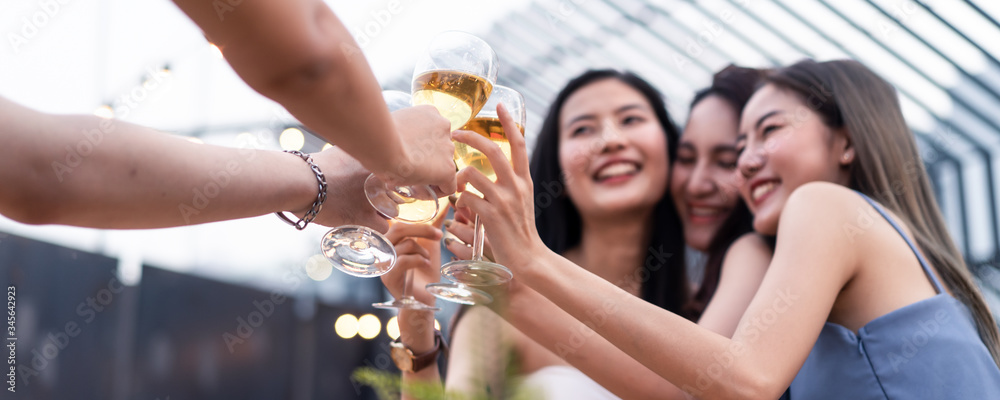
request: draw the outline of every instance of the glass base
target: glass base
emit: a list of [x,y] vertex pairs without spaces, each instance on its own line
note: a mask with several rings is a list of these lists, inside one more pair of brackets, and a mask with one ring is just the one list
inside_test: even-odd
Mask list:
[[321,239],[321,251],[324,256],[331,261],[334,267],[350,275],[361,277],[374,277],[383,275],[393,268],[396,258],[396,252],[391,242],[380,233],[367,227],[352,225],[344,225],[331,230]]
[[367,199],[380,215],[385,218],[410,223],[422,223],[430,221],[437,215],[439,206],[436,192],[429,186],[389,186],[372,174],[366,179],[364,188]]
[[468,285],[479,286],[496,286],[510,281],[513,276],[512,272],[505,266],[487,261],[461,260],[447,263],[441,267],[441,275],[454,282]]
[[400,309],[423,310],[439,311],[440,307],[429,306],[417,300],[411,296],[407,296],[400,299],[396,299],[390,302],[376,303],[372,304],[373,307],[381,309]]
[[426,290],[438,298],[447,301],[467,305],[483,305],[492,303],[494,297],[483,291],[469,287],[460,283],[433,283],[426,285]]

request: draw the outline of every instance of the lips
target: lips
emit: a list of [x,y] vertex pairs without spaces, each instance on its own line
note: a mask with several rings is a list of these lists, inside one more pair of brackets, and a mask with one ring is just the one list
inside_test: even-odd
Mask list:
[[620,181],[637,174],[641,169],[641,165],[637,162],[626,160],[614,160],[608,162],[603,165],[594,173],[593,178],[597,182]]
[[750,202],[756,206],[760,204],[780,185],[780,181],[773,179],[760,179],[752,182],[750,186]]
[[687,209],[688,219],[693,223],[708,223],[715,222],[726,215],[727,208],[722,207],[718,207],[706,205],[698,205],[687,203]]

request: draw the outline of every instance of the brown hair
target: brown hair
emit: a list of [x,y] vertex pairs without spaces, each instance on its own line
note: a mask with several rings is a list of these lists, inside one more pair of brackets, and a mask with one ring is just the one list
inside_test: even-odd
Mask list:
[[905,123],[894,87],[856,60],[840,60],[821,62],[804,60],[792,65],[775,71],[766,78],[766,82],[791,91],[802,97],[806,104],[821,116],[825,124],[834,129],[843,128],[853,144],[856,156],[850,167],[850,187],[872,198],[896,214],[911,230],[919,248],[955,297],[970,308],[980,336],[996,363],[1000,366],[1000,336],[996,323],[965,262],[950,236],[936,201],[926,172],[919,156],[914,136]]

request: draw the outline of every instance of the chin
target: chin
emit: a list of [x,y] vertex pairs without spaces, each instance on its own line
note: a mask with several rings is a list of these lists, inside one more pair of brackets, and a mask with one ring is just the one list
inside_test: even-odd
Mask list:
[[754,216],[753,227],[755,231],[763,235],[772,236],[776,235],[778,220],[777,216],[773,216],[768,214],[760,214]]

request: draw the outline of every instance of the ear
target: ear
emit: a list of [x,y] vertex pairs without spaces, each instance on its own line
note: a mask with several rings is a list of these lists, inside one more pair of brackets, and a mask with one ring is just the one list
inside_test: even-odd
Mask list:
[[853,146],[853,142],[845,128],[839,128],[834,130],[833,129],[834,141],[834,146],[833,148],[834,154],[839,154],[838,159],[839,164],[843,166],[848,166],[852,164],[856,156],[855,148]]

